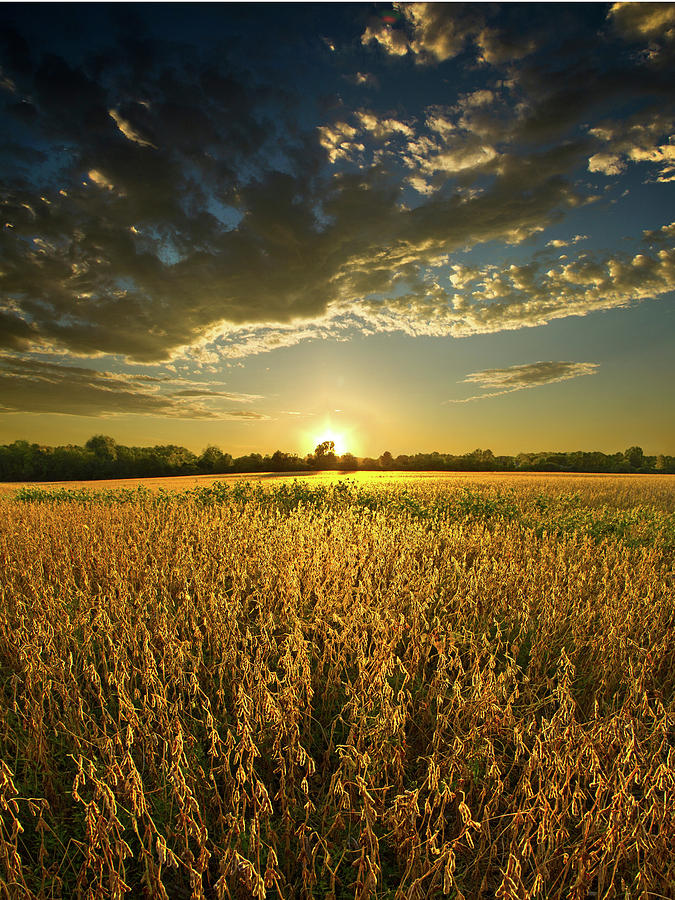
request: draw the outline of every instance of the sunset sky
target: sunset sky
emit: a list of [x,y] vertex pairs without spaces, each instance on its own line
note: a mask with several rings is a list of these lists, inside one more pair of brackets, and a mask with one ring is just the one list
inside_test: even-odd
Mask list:
[[177,443],[196,451],[212,443],[235,455],[279,449],[303,455],[332,433],[358,456],[429,451],[621,450],[638,443],[650,454],[675,452],[675,3],[521,4],[24,4],[0,6],[0,444],[22,439],[48,444],[80,443],[101,432],[124,444]]

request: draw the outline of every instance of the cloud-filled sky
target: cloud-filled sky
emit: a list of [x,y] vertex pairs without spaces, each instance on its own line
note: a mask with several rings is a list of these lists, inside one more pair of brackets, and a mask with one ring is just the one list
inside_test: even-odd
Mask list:
[[47,443],[79,443],[102,431],[127,444],[180,443],[197,450],[212,442],[231,452],[310,451],[326,429],[341,433],[357,455],[433,450],[464,452],[481,445],[503,453],[543,449],[619,449],[640,442],[648,453],[675,452],[673,390],[675,375],[675,3],[559,4],[83,4],[4,4],[0,16],[0,442],[22,438]]

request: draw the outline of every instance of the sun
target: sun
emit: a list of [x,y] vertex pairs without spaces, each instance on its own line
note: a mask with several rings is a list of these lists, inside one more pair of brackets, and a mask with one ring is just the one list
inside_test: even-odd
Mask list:
[[339,456],[348,451],[347,439],[344,434],[330,428],[325,428],[316,434],[312,441],[313,446],[312,449],[319,444],[325,441],[333,441],[335,448],[335,454]]

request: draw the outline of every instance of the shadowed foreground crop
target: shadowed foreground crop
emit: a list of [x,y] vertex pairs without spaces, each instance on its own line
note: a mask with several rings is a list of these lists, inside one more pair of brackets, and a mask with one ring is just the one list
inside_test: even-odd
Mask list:
[[401,482],[397,485],[215,485],[179,495],[28,490],[0,503],[0,816],[0,896],[7,898],[227,897],[370,898],[672,898],[675,881],[675,619],[673,599],[674,485],[665,479],[648,506],[637,495],[598,505],[590,494],[482,485]]

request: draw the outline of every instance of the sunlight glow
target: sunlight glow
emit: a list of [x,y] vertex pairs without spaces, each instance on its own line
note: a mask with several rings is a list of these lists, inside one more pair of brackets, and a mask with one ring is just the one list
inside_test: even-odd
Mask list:
[[331,417],[326,416],[321,424],[317,424],[314,430],[303,433],[303,445],[308,449],[304,452],[313,452],[317,445],[325,441],[333,441],[335,446],[335,455],[340,456],[346,453],[358,454],[358,441],[353,428],[342,423],[334,423]]
[[313,440],[312,450],[320,443],[324,441],[333,441],[335,446],[335,455],[341,455],[348,451],[347,439],[345,435],[330,428],[326,428],[318,432]]

